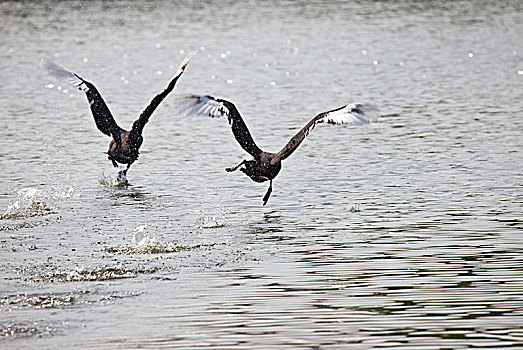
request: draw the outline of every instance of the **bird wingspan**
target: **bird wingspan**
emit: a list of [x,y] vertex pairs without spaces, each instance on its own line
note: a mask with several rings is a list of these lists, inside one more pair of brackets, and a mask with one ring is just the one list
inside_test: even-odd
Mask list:
[[262,151],[255,143],[246,125],[236,107],[232,102],[214,97],[209,95],[188,95],[176,97],[176,103],[180,112],[185,115],[192,114],[202,115],[212,118],[227,117],[229,125],[237,141],[244,150],[256,158]]
[[50,61],[42,60],[42,65],[51,75],[72,85],[86,94],[97,128],[103,133],[114,138],[118,145],[120,145],[120,133],[122,129],[118,126],[105,102],[95,86],[82,78],[75,73],[62,66]]
[[379,108],[368,104],[352,103],[333,110],[321,113],[316,116],[310,121],[295,135],[288,142],[278,153],[278,157],[274,158],[274,161],[284,160],[292,154],[316,125],[320,123],[339,124],[358,125],[371,123],[377,120],[380,114]]
[[147,122],[154,111],[167,96],[167,95],[173,91],[178,80],[185,70],[186,67],[196,52],[191,52],[182,62],[179,67],[176,73],[166,88],[161,93],[157,94],[141,114],[137,120],[133,124],[130,134],[130,138],[132,139],[141,135],[144,127]]

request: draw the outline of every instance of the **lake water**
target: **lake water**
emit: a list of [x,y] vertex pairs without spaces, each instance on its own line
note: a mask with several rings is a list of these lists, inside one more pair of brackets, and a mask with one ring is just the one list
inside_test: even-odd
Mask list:
[[[189,349],[416,349],[523,348],[523,2],[517,0],[484,2],[365,1],[353,2],[183,2],[177,1],[1,2],[0,128],[5,133],[0,148],[0,348],[5,349],[77,348],[82,349],[178,348]],[[163,89],[188,51],[199,51],[176,86],[176,94],[211,94],[235,102],[260,148],[277,152],[297,130],[318,113],[360,100],[381,106],[380,122],[359,127],[319,125],[285,163],[266,207],[261,202],[268,185],[255,183],[241,173],[223,171],[248,157],[233,138],[226,121],[178,115],[172,94],[162,103],[146,127],[140,159],[130,168],[128,189],[110,185],[117,174],[105,156],[109,138],[97,131],[84,94],[50,77],[39,65],[41,57],[49,57],[97,85],[121,127],[128,128],[154,95]]]

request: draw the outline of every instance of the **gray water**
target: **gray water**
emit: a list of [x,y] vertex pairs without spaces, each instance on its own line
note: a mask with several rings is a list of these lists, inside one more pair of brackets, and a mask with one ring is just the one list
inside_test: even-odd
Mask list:
[[[0,345],[1,349],[83,348],[100,349],[159,348],[208,349],[443,349],[523,347],[523,99],[523,3],[517,0],[485,2],[292,2],[282,1],[260,2],[1,2],[0,130],[4,131],[0,149]],[[211,94],[235,102],[261,149],[277,152],[297,130],[318,113],[358,101],[380,105],[383,114],[378,123],[356,127],[319,125],[283,166],[267,206],[261,204],[267,185],[255,183],[242,174],[223,171],[248,157],[233,138],[226,121],[178,115],[172,94],[162,103],[146,127],[140,159],[129,169],[129,188],[113,187],[116,174],[105,154],[109,138],[97,131],[84,94],[49,76],[39,65],[41,57],[49,57],[97,85],[121,127],[128,128],[154,95],[164,88],[183,58],[192,50],[199,51],[176,86],[176,94]]]

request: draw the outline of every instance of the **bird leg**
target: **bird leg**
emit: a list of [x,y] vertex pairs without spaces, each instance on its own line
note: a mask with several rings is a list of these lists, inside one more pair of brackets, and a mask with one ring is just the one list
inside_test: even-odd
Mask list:
[[265,206],[272,192],[272,178],[270,181],[270,185],[266,193],[263,198],[263,205]]
[[129,169],[131,164],[127,164],[127,165],[126,169],[119,171],[118,175],[118,179],[123,180],[126,178],[126,174],[128,170]]
[[111,161],[113,165],[113,167],[118,168],[118,165],[115,160],[110,158]]
[[236,166],[234,167],[227,168],[225,169],[227,172],[231,172],[235,171],[241,166],[246,163],[246,160],[244,160]]
[[123,170],[122,170],[118,172],[118,180],[125,180],[126,176],[126,173],[127,169]]

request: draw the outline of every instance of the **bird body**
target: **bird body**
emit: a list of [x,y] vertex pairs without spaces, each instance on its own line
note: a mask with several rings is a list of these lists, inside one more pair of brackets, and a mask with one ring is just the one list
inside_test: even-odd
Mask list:
[[129,166],[137,160],[139,156],[139,150],[143,142],[143,138],[142,135],[137,135],[131,138],[131,132],[123,129],[120,132],[120,136],[121,144],[118,148],[118,143],[113,139],[109,142],[108,157],[116,168],[119,165],[114,163],[126,164]]
[[277,158],[278,155],[274,153],[264,152],[262,151],[258,157],[248,161],[243,161],[244,168],[240,168],[240,172],[241,171],[251,178],[254,182],[263,182],[267,181],[272,180],[277,176],[281,169],[281,162]]

